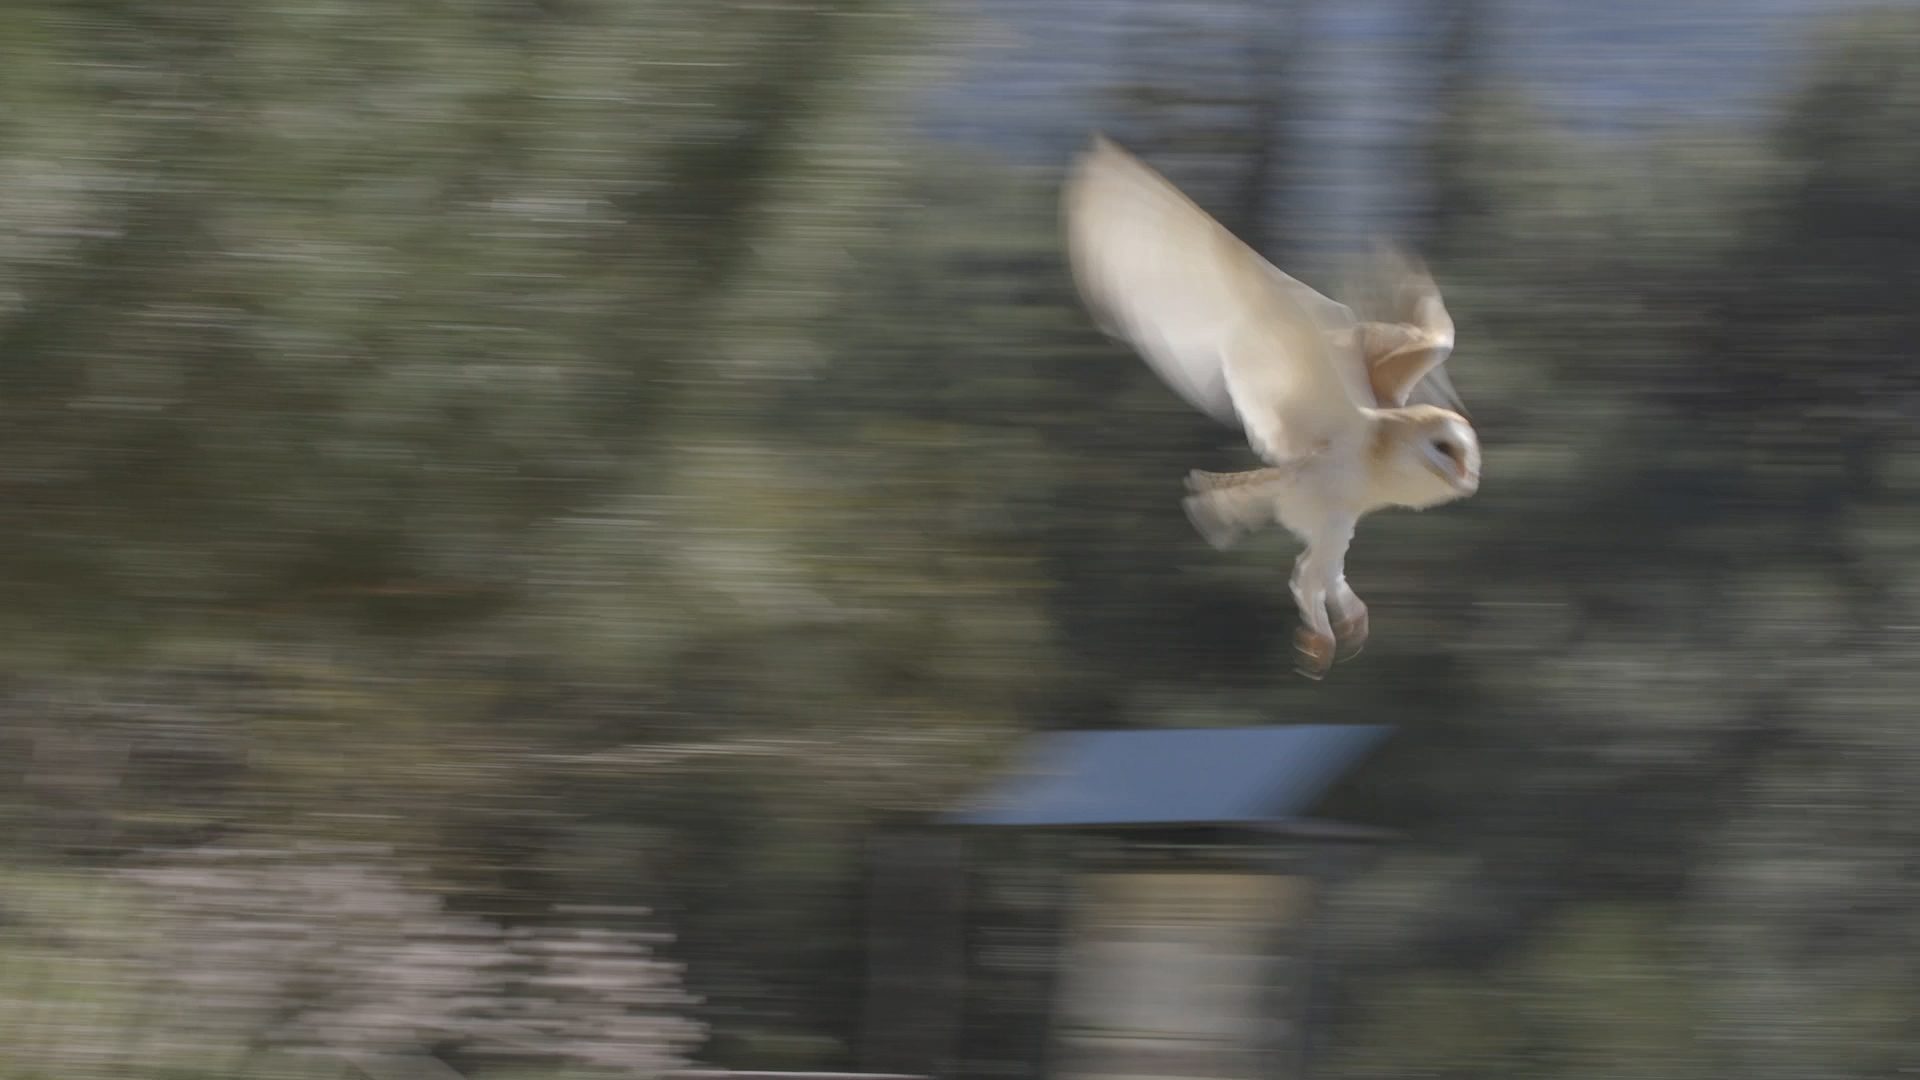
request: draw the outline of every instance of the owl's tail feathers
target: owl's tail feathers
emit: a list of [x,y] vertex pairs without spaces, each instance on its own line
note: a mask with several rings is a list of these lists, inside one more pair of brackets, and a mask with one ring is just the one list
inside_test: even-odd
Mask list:
[[1274,503],[1278,485],[1284,478],[1284,470],[1268,468],[1236,473],[1213,473],[1196,470],[1189,472],[1186,483],[1191,494],[1182,501],[1188,517],[1198,531],[1216,549],[1225,550],[1247,534],[1276,521]]

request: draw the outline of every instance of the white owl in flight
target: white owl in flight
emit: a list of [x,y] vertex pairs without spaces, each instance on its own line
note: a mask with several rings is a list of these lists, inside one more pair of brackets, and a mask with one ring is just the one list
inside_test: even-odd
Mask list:
[[1481,457],[1477,438],[1441,368],[1454,344],[1454,326],[1429,275],[1413,262],[1382,251],[1373,265],[1378,320],[1367,320],[1279,270],[1209,216],[1156,171],[1098,134],[1065,185],[1063,207],[1069,257],[1080,293],[1101,330],[1135,348],[1186,401],[1224,423],[1243,429],[1252,448],[1271,467],[1232,474],[1190,472],[1185,507],[1196,528],[1216,547],[1225,548],[1246,532],[1277,521],[1304,543],[1290,582],[1304,625],[1296,635],[1300,672],[1316,679],[1359,651],[1368,633],[1367,609],[1344,579],[1345,556],[1359,518],[1389,506],[1423,509],[1472,495],[1478,488]]

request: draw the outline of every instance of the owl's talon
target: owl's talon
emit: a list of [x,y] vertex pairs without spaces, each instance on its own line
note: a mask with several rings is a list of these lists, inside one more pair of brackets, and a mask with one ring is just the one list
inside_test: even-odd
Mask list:
[[1348,661],[1359,655],[1365,646],[1369,633],[1369,619],[1366,607],[1361,607],[1356,613],[1335,623],[1334,630],[1338,646],[1335,656],[1336,661]]
[[1324,677],[1334,661],[1336,642],[1334,638],[1317,634],[1304,627],[1296,632],[1295,641],[1297,656],[1295,668],[1300,674],[1311,679],[1318,680]]

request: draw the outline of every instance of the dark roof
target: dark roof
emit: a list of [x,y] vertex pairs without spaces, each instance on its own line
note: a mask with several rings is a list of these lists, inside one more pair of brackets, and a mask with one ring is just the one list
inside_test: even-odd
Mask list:
[[1024,750],[1020,764],[971,807],[947,817],[949,824],[997,826],[1191,825],[1272,824],[1298,820],[1392,732],[1388,726],[1300,725],[1223,729],[1176,729],[1059,733],[1037,737]]

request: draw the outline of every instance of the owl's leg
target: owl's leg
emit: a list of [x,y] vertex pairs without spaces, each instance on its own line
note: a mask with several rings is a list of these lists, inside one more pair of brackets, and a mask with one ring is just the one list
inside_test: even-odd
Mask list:
[[[1328,610],[1330,601],[1343,602],[1351,592],[1344,584],[1344,557],[1351,540],[1356,519],[1344,515],[1327,521],[1308,538],[1305,548],[1297,559],[1290,585],[1304,624],[1296,634],[1297,669],[1309,678],[1322,679],[1335,660],[1338,639]],[[1352,610],[1342,605],[1343,626]]]
[[1323,578],[1316,570],[1311,547],[1297,557],[1290,586],[1304,624],[1295,633],[1296,668],[1301,674],[1316,680],[1323,678],[1333,662],[1336,642],[1326,608],[1326,595]]
[[1368,608],[1346,582],[1343,565],[1338,565],[1328,585],[1329,607],[1333,616],[1333,630],[1338,643],[1335,660],[1342,661],[1351,659],[1359,654],[1367,641],[1369,630]]

